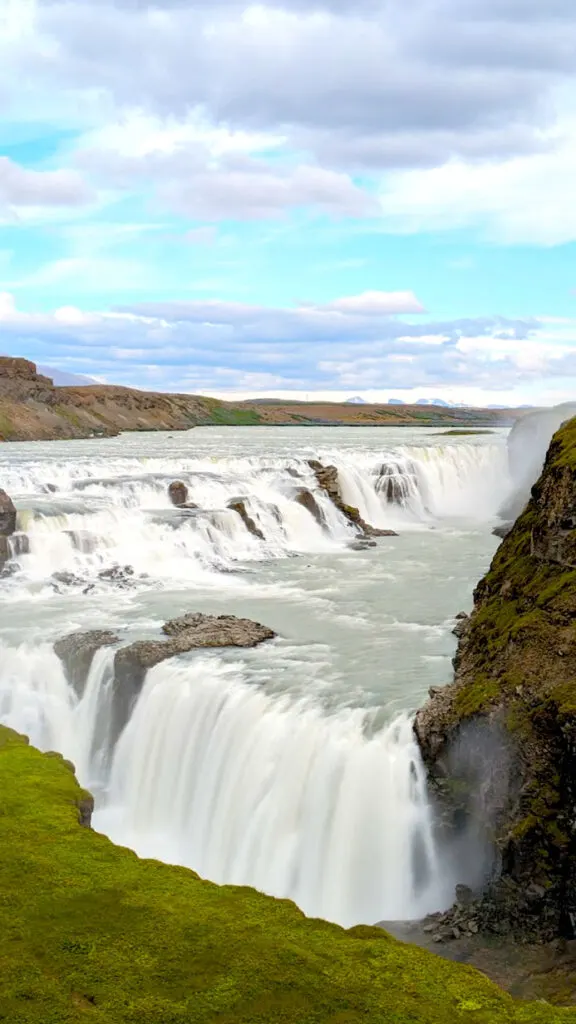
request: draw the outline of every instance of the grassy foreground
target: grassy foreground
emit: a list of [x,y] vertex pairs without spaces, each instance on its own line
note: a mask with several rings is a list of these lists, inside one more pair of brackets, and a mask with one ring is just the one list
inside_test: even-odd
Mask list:
[[129,1022],[133,1024],[285,1024],[385,1024],[500,1024],[576,1022],[576,1011],[557,1009],[545,1004],[518,1004],[477,972],[400,943],[376,928],[358,928],[348,931],[320,921],[306,919],[292,903],[270,899],[250,889],[214,886],[187,870],[140,859],[78,823],[78,806],[84,795],[63,759],[41,754],[14,732],[0,727],[0,1021],[10,1024],[59,1024]]

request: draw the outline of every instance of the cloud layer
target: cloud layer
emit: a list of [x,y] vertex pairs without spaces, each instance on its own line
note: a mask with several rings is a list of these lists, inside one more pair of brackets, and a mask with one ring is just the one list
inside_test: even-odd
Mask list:
[[[388,390],[445,386],[457,389],[483,388],[493,392],[513,390],[517,385],[530,385],[544,374],[562,384],[567,377],[576,377],[576,348],[569,340],[573,324],[553,324],[493,317],[437,322],[421,317],[412,323],[382,311],[401,304],[398,296],[382,294],[342,298],[326,305],[291,309],[250,306],[240,303],[200,301],[144,304],[111,312],[85,312],[66,306],[50,314],[30,314],[18,311],[11,295],[0,296],[0,323],[5,345],[15,352],[27,352],[41,362],[50,361],[71,371],[99,375],[118,383],[162,389],[212,392],[227,390],[266,392],[275,391]],[[403,296],[405,308],[419,305],[413,295]]]

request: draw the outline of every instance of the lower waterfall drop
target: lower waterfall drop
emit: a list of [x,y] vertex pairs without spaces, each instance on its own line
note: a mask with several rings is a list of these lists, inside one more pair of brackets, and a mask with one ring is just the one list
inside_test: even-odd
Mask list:
[[183,864],[215,882],[254,886],[270,894],[294,900],[306,913],[346,925],[421,916],[447,903],[441,880],[424,773],[408,716],[400,717],[371,738],[365,737],[366,711],[344,710],[328,717],[313,705],[271,698],[242,680],[242,666],[204,657],[192,662],[166,662],[153,668],[115,754],[107,805],[95,817],[95,826],[142,855]]

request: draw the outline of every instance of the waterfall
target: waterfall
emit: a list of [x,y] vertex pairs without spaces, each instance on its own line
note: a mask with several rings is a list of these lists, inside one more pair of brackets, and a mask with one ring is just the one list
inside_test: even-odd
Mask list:
[[[495,516],[507,486],[506,448],[502,443],[406,444],[290,450],[274,455],[210,457],[185,445],[165,457],[137,455],[133,439],[85,449],[47,448],[41,459],[27,446],[0,456],[0,484],[17,503],[18,524],[9,565],[0,571],[3,636],[0,642],[0,721],[24,733],[42,750],[57,750],[74,763],[79,778],[96,796],[95,826],[141,854],[188,866],[215,882],[249,885],[296,902],[304,911],[345,925],[419,916],[449,904],[456,878],[438,852],[423,768],[408,714],[392,712],[382,659],[390,657],[392,632],[411,630],[408,657],[392,697],[394,708],[411,706],[413,694],[403,689],[419,671],[412,652],[421,644],[422,662],[430,666],[430,631],[450,630],[450,625],[396,621],[409,610],[410,596],[399,590],[401,575],[418,584],[431,526],[432,573],[442,573],[446,555],[469,528],[471,552],[483,544],[481,525]],[[290,598],[312,622],[319,601],[334,611],[329,633],[304,654],[295,633],[263,653],[188,655],[152,667],[124,730],[114,745],[114,646],[97,650],[80,692],[70,684],[52,642],[72,629],[110,627],[140,638],[157,629],[169,600],[177,615],[198,607],[191,595],[227,597],[217,610],[238,611],[233,599],[254,593],[282,601],[295,577],[280,577],[284,558],[307,555],[284,565],[300,573]],[[345,552],[359,532],[318,484],[311,459],[336,467],[342,501],[357,508],[366,523],[401,534],[383,539],[378,554],[380,570],[363,597],[363,572],[372,572],[366,553]],[[394,604],[378,634],[371,633],[363,604],[378,602],[384,589]],[[183,481],[195,508],[174,508],[167,493],[172,480]],[[340,642],[346,652],[346,682],[330,658]],[[281,585],[263,589],[264,563],[272,563]],[[359,682],[360,664],[375,677],[365,692]],[[353,604],[337,605],[348,588]],[[362,657],[354,661],[355,644],[363,644]],[[233,573],[248,572],[238,585]]]

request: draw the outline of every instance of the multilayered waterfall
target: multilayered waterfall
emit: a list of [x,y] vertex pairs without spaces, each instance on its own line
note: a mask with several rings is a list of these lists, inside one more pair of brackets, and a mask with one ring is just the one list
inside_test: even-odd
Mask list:
[[[215,882],[247,884],[296,901],[305,912],[346,924],[418,916],[448,903],[455,880],[438,850],[423,770],[407,713],[398,714],[399,702],[410,712],[422,680],[392,708],[377,683],[389,671],[393,637],[400,631],[406,659],[401,679],[415,676],[409,659],[416,650],[424,670],[449,671],[450,640],[438,654],[432,644],[452,626],[434,611],[433,579],[443,573],[448,591],[468,557],[490,557],[490,522],[503,496],[507,451],[498,443],[379,446],[222,457],[185,450],[130,454],[117,441],[70,449],[15,449],[0,460],[0,484],[17,503],[18,527],[0,584],[4,639],[0,647],[0,721],[26,733],[42,749],[57,749],[74,762],[79,777],[96,795],[95,826],[140,853],[189,866]],[[261,652],[193,654],[172,658],[149,670],[127,723],[117,742],[112,726],[118,683],[113,664],[118,643],[96,650],[80,686],[73,685],[52,643],[73,629],[115,626],[122,642],[157,630],[167,598],[182,612],[227,595],[226,612],[236,613],[235,601],[248,601],[257,581],[281,580],[286,566],[287,593],[298,581],[298,615],[310,617],[323,600],[337,608],[352,585],[359,589],[354,613],[339,616],[319,644],[304,643],[288,629],[288,612],[272,587],[264,593],[281,638]],[[335,467],[343,506],[353,506],[371,527],[396,531],[399,536],[383,539],[374,554],[354,553],[360,530],[319,484],[311,460]],[[371,585],[378,570],[393,613],[376,608],[375,627],[361,617],[363,587]],[[431,610],[423,623],[401,619],[409,588],[419,585],[430,591]],[[332,652],[341,643],[347,666],[367,661],[363,673],[373,686],[369,698],[347,667],[345,680]],[[188,489],[187,507],[172,505],[167,490],[175,480]],[[243,574],[243,591],[227,590],[227,580],[236,572]]]

